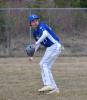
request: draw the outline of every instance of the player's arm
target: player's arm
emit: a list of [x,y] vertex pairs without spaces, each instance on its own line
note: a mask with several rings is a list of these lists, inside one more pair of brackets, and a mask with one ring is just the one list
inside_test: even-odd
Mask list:
[[48,31],[44,30],[41,37],[39,39],[36,43],[36,45],[40,44],[48,35]]
[[40,44],[47,36],[47,32],[48,31],[44,30],[41,37],[39,39],[35,44],[35,53],[37,51],[40,46]]
[[40,46],[40,44],[36,44],[38,45],[35,44],[35,54],[36,53]]
[[39,43],[36,47],[36,45],[34,46],[35,50],[33,53],[33,56],[31,56],[29,57],[29,61],[32,62],[33,60],[34,53],[35,54],[36,53],[40,46],[40,45]]

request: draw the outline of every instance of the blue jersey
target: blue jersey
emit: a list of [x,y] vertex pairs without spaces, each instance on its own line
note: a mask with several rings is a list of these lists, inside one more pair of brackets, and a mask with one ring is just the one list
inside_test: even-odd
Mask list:
[[46,37],[41,43],[42,45],[46,47],[50,47],[52,45],[56,42],[62,43],[61,42],[59,38],[49,26],[42,22],[40,22],[37,28],[33,30],[33,35],[36,41],[42,36],[44,30],[45,32],[45,30],[48,31],[49,35],[49,37]]

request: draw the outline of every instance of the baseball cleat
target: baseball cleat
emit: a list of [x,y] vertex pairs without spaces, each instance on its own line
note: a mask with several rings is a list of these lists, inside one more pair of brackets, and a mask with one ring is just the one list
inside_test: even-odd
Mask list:
[[47,94],[53,94],[51,93],[58,94],[59,96],[60,92],[59,89],[56,89],[52,90],[46,93]]
[[52,91],[53,89],[53,87],[51,86],[44,86],[44,87],[38,90],[38,92]]

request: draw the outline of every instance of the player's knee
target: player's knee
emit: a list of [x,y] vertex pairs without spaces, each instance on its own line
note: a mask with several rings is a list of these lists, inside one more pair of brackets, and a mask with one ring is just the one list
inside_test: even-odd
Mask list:
[[40,67],[43,68],[43,67],[46,68],[47,66],[47,64],[42,62],[40,62]]

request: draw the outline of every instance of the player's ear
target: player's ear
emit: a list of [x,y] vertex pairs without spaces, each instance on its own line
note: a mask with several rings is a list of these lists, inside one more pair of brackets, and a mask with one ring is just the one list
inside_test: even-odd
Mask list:
[[38,20],[40,23],[40,18]]
[[40,21],[40,19],[37,19],[38,24]]
[[41,19],[37,19],[35,20],[39,22],[40,20]]

